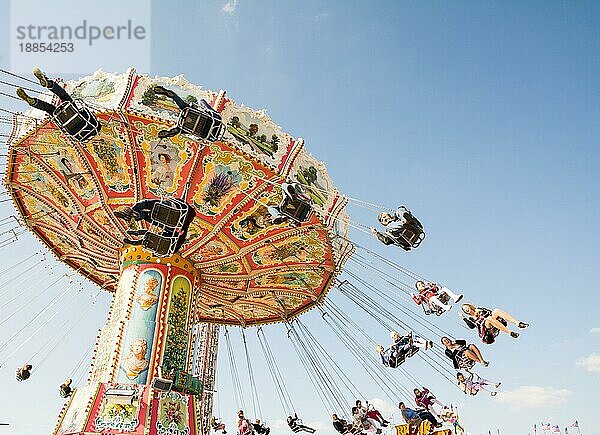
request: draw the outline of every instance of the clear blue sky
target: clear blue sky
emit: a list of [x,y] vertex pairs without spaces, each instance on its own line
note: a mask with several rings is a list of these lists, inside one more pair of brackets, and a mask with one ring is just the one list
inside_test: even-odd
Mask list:
[[[548,418],[563,427],[577,418],[587,435],[600,433],[594,425],[600,385],[600,366],[588,356],[600,353],[600,333],[589,331],[600,326],[597,304],[600,232],[600,176],[600,2],[484,2],[232,1],[224,12],[226,0],[208,1],[152,2],[152,74],[168,76],[183,73],[191,81],[212,89],[226,89],[235,100],[257,109],[266,108],[274,121],[293,135],[305,138],[308,149],[325,163],[338,188],[351,196],[389,206],[406,203],[424,222],[429,235],[419,250],[409,253],[381,246],[364,234],[353,231],[352,237],[426,277],[441,281],[478,304],[504,308],[532,324],[517,342],[505,337],[483,351],[492,362],[484,375],[502,380],[506,401],[487,397],[467,398],[436,374],[412,360],[408,369],[443,401],[461,404],[464,425],[475,435],[498,427],[506,434],[524,434]],[[20,435],[50,432],[61,405],[55,389],[83,354],[100,326],[110,298],[103,296],[97,308],[27,384],[16,385],[12,368],[20,363],[18,356],[0,371],[5,391],[0,397],[0,420],[10,420],[14,427],[0,431]],[[329,435],[329,419],[296,360],[284,357],[292,351],[279,327],[267,331],[278,351],[297,406],[306,422],[321,422]],[[323,327],[313,312],[304,320],[336,353],[349,375],[360,382],[366,398],[384,397]],[[282,416],[259,351],[252,349],[253,364],[264,389],[260,390],[264,418],[272,423]],[[234,408],[226,358],[221,354],[221,415],[233,422]],[[8,67],[8,2],[2,1],[0,9],[0,65]],[[463,329],[455,312],[438,323],[458,335],[477,340],[473,333]],[[388,332],[371,325],[359,311],[352,311],[354,318],[383,340]],[[39,246],[31,236],[19,243],[21,259]],[[366,224],[375,217],[351,207],[353,218]],[[13,263],[13,252],[0,250],[2,265]],[[26,346],[19,356],[25,359],[36,350]],[[11,213],[10,205],[2,204],[2,217]],[[0,341],[12,332],[1,330]],[[77,314],[77,304],[68,310]]]

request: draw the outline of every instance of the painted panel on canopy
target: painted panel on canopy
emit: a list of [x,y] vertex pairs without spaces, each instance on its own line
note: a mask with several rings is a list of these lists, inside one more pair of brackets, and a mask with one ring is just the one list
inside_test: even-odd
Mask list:
[[162,368],[164,373],[170,373],[179,370],[186,371],[186,366],[188,353],[189,331],[189,315],[192,293],[192,287],[190,282],[186,277],[178,276],[173,281],[171,285],[170,299],[167,322],[167,332],[162,361]]
[[250,243],[258,239],[262,238],[276,230],[289,228],[289,224],[285,222],[277,225],[273,224],[271,215],[268,210],[268,206],[277,207],[281,202],[281,196],[280,189],[269,186],[267,190],[255,196],[256,200],[246,204],[234,218],[229,228],[229,233],[234,238],[244,244]]
[[201,164],[203,170],[196,173],[192,183],[195,187],[190,195],[200,214],[214,222],[216,215],[225,215],[238,206],[240,202],[251,200],[251,191],[260,183],[257,177],[266,178],[267,174],[244,155],[220,142],[209,145],[207,154],[203,158]]
[[[121,247],[121,243],[108,235],[117,234],[117,230],[109,224],[106,228],[111,231],[99,231],[98,227],[83,218],[77,228],[73,222],[66,218],[60,213],[55,212],[55,207],[49,206],[33,195],[25,195],[21,192],[16,194],[21,199],[26,215],[31,216],[29,222],[43,240],[47,240],[50,244],[57,243],[57,254],[78,253],[84,248],[94,253],[95,261],[100,264],[118,270],[118,257],[117,250]],[[96,212],[90,213],[95,221],[103,222],[106,218],[106,213],[99,208]],[[106,256],[112,252],[107,247],[112,247],[114,257]],[[83,233],[78,235],[79,231]]]
[[74,220],[74,216],[77,212],[72,201],[71,196],[68,191],[51,177],[44,173],[44,169],[31,163],[23,163],[18,166],[18,171],[14,176],[13,180],[17,183],[35,192],[40,196],[48,200],[48,202],[52,203],[54,208],[61,210],[67,215],[72,215],[71,219]]
[[120,101],[126,86],[126,79],[127,73],[116,75],[98,71],[84,81],[80,82],[76,86],[72,87],[70,92],[73,98],[82,99],[93,99],[94,103],[112,107],[116,107]]
[[[186,256],[195,249],[194,244],[205,238],[214,228],[214,223],[210,223],[203,220],[202,216],[197,215],[189,226],[186,239],[180,251]],[[212,242],[208,242],[199,244],[200,251]],[[226,253],[227,249],[223,243],[223,246]]]
[[55,127],[53,128],[54,124],[48,123],[37,131],[31,138],[27,140],[23,143],[28,145],[28,151],[32,153],[33,157],[41,159],[48,165],[53,168],[58,178],[64,180],[64,184],[76,193],[82,203],[89,206],[97,196],[89,173],[89,169],[86,164],[75,151],[72,147],[70,141],[66,139],[63,133]]
[[282,131],[280,127],[273,123],[264,111],[255,111],[247,107],[239,106],[232,100],[225,98],[226,101],[222,116],[227,128],[226,140],[231,142],[242,150],[258,159],[267,165],[280,168],[284,166],[294,142],[293,138]]
[[215,261],[236,255],[239,250],[238,246],[230,240],[222,233],[217,232],[206,243],[202,244],[198,242],[195,246],[191,246],[186,254],[190,254],[188,258],[197,263],[197,267],[201,268],[203,263],[209,261]]
[[54,208],[48,205],[41,200],[34,196],[23,193],[16,193],[16,196],[20,199],[22,204],[25,211],[25,215],[29,216],[28,221],[33,224],[37,221],[51,214]]
[[[101,276],[101,271],[96,271],[95,267],[99,265],[108,266],[113,271],[118,272],[118,250],[111,251],[115,255],[112,259],[106,255],[110,252],[105,244],[100,241],[94,243],[79,236],[77,232],[71,230],[67,227],[54,222],[51,218],[45,217],[37,222],[35,228],[41,238],[49,241],[51,245],[55,247],[57,255],[73,258],[81,256],[82,253],[86,255],[86,260],[75,259],[76,262],[81,263],[82,268],[89,271],[93,275]],[[51,221],[51,227],[46,226],[45,220]],[[91,263],[91,269],[84,266],[87,262]]]
[[149,366],[153,348],[156,329],[156,318],[158,302],[160,299],[164,281],[162,273],[155,269],[145,269],[138,277],[132,313],[124,337],[119,364],[118,382],[144,384],[147,379]]
[[102,129],[100,133],[88,141],[85,145],[86,152],[90,155],[89,159],[93,164],[98,175],[98,180],[104,184],[104,190],[111,190],[110,197],[132,195],[128,192],[132,187],[132,176],[128,169],[132,167],[132,161],[127,142],[127,135],[121,118],[113,114],[100,113],[96,115],[102,123]]
[[287,238],[266,244],[246,256],[251,263],[257,267],[278,265],[282,262],[291,263],[301,263],[312,262],[321,263],[327,254],[328,256],[332,255],[323,240],[324,237],[317,230],[311,229],[300,234],[294,235]]
[[130,131],[134,138],[134,142],[137,153],[138,165],[142,169],[140,174],[142,191],[142,197],[147,198],[150,191],[154,196],[171,196],[180,197],[192,167],[199,144],[180,134],[167,139],[159,139],[157,135],[160,130],[171,128],[169,124],[133,115],[127,115],[128,121],[131,126]]
[[[238,281],[227,280],[223,278],[203,277],[201,286],[205,284],[220,288],[224,294],[238,294],[240,290],[245,290],[247,284],[247,280],[236,280]],[[233,293],[229,291],[230,289]]]
[[99,203],[97,208],[88,210],[88,214],[90,218],[100,226],[107,232],[117,239],[121,240],[121,236],[122,232],[116,226],[113,222],[114,217],[108,215],[104,208],[101,207]]
[[112,248],[113,251],[117,252],[122,246],[122,240],[118,236],[119,233],[116,232],[112,233],[108,233],[99,229],[98,230],[98,226],[94,225],[94,221],[90,222],[86,219],[82,219],[78,231],[82,232],[86,236],[86,240],[90,237],[95,243],[100,244],[108,248]]
[[217,265],[202,269],[202,272],[206,274],[225,275],[236,275],[243,274],[247,273],[242,262],[238,260]]
[[290,174],[291,178],[306,186],[305,191],[312,199],[315,205],[320,208],[322,212],[327,212],[332,205],[337,193],[323,163],[315,159],[314,157],[303,150],[294,161]]
[[196,85],[190,83],[181,75],[172,78],[164,77],[152,78],[145,76],[137,76],[133,83],[133,89],[126,104],[126,108],[146,115],[169,119],[174,125],[179,115],[179,108],[171,99],[163,95],[158,95],[153,91],[153,87],[159,85],[173,91],[186,101],[194,103],[204,99],[210,104],[214,101],[215,94]]
[[250,285],[252,289],[263,287],[275,288],[298,288],[309,291],[321,286],[327,277],[326,271],[314,270],[287,270],[287,268],[260,276],[251,281]]

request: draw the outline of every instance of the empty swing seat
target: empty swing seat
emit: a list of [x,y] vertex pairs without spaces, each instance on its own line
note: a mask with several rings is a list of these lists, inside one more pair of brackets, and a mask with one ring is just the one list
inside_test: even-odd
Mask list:
[[101,129],[101,125],[95,115],[84,105],[79,106],[72,101],[65,101],[57,107],[52,117],[59,129],[79,142],[85,142],[99,133]]
[[225,126],[222,122],[221,115],[208,104],[203,99],[200,106],[189,106],[183,109],[180,113],[177,126],[185,133],[204,139],[211,141],[220,140],[225,132]]

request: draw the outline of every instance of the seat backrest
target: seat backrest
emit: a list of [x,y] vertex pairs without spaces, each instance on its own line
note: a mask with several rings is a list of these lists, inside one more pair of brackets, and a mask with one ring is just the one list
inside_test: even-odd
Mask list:
[[211,120],[204,113],[194,110],[189,110],[186,117],[183,120],[182,128],[185,132],[193,134],[203,138],[206,138],[210,132]]
[[295,220],[300,222],[304,222],[308,220],[312,214],[313,209],[309,203],[299,200],[292,199],[289,197],[285,197],[280,207],[280,211],[285,215]]
[[402,227],[402,229],[400,233],[402,238],[407,242],[414,248],[418,247],[424,238],[425,236],[424,232],[419,228],[415,226],[409,224]]
[[85,141],[96,135],[100,131],[101,127],[99,121],[91,111],[85,106],[80,108],[73,101],[67,101],[60,104],[54,112],[53,118],[59,128],[79,141]]
[[74,103],[68,101],[64,102],[55,109],[54,115],[60,124],[64,126],[68,124],[70,120],[77,116],[79,113],[78,109],[75,107]]
[[147,231],[143,238],[142,244],[145,248],[150,250],[156,255],[160,257],[171,256],[174,252],[177,239],[169,238]]
[[168,203],[164,202],[157,202],[154,206],[151,213],[151,217],[152,221],[159,225],[171,228],[175,228],[182,225],[184,219],[186,214],[184,210],[174,207],[173,204]]
[[190,134],[199,137],[203,139],[207,139],[212,141],[217,139],[219,128],[222,123],[219,114],[212,109],[210,109],[203,107],[191,106],[182,110],[178,123],[178,125],[184,133]]

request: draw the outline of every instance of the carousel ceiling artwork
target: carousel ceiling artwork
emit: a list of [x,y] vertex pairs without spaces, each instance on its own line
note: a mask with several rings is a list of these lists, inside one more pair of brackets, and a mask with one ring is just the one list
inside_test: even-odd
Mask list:
[[[5,183],[26,226],[62,261],[107,291],[114,292],[120,273],[123,240],[135,225],[116,218],[114,212],[144,199],[178,198],[190,204],[196,213],[179,254],[193,264],[200,275],[195,321],[248,326],[289,320],[323,300],[334,279],[353,249],[347,241],[348,225],[344,199],[335,188],[324,166],[306,151],[303,140],[283,132],[265,113],[237,104],[222,91],[215,92],[193,85],[180,76],[172,78],[152,78],[131,69],[120,75],[100,71],[79,80],[65,83],[65,89],[93,111],[100,123],[100,132],[86,142],[77,141],[65,134],[45,112],[34,109],[15,115],[9,141],[9,157]],[[153,91],[157,85],[173,91],[189,102],[207,101],[221,116],[226,127],[222,140],[210,141],[183,134],[161,139],[156,133],[175,125],[179,110],[171,100]],[[314,213],[304,222],[275,222],[267,209],[282,201],[282,183],[297,182],[304,186],[314,205]],[[57,100],[48,93],[37,97],[50,102]]]

